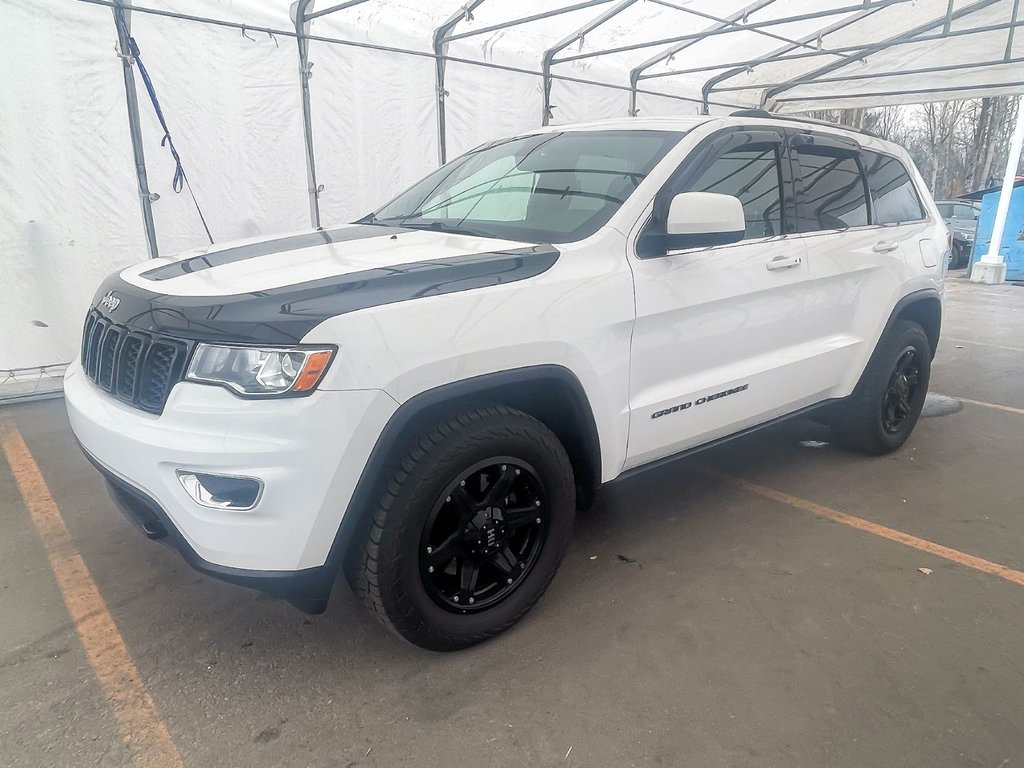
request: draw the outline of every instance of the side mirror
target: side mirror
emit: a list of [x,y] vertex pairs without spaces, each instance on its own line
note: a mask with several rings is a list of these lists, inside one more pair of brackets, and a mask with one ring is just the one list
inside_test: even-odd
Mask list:
[[686,192],[676,195],[671,201],[666,221],[666,244],[668,249],[703,247],[739,242],[744,238],[746,227],[743,209],[739,199],[731,195],[703,192]]

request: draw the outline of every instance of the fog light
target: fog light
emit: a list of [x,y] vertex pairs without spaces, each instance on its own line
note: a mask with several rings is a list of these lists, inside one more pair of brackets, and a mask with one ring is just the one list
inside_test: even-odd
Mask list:
[[177,469],[177,476],[182,486],[194,501],[204,507],[245,511],[255,507],[262,493],[263,483],[259,479],[208,474]]

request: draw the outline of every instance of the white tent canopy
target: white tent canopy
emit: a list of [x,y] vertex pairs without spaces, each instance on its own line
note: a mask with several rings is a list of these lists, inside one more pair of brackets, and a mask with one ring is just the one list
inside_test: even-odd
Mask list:
[[[5,0],[0,13],[0,280],[0,388],[5,370],[59,364],[75,356],[82,316],[101,277],[154,251],[167,256],[209,242],[188,192],[173,190],[174,164],[135,62],[127,58],[139,105],[128,109],[115,18],[119,14],[140,49],[192,190],[217,241],[293,230],[358,217],[435,167],[443,151],[449,158],[485,141],[539,125],[635,114],[721,113],[755,106],[781,112],[906,103],[1024,92],[1024,20],[1020,0],[342,0],[177,0],[139,0],[129,14],[110,0]],[[134,144],[126,113],[138,123]],[[145,226],[139,199],[152,220]],[[139,176],[151,194],[140,196]]]

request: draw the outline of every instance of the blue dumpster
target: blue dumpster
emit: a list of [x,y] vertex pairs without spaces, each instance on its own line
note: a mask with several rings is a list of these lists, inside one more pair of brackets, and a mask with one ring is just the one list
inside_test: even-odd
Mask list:
[[[1024,281],[1024,177],[1016,181],[1011,198],[1009,210],[1000,248],[1000,252],[1007,265],[1006,280]],[[999,195],[999,186],[964,195],[965,199],[981,199],[981,208],[978,221],[974,247],[971,257],[972,265],[987,253],[992,239],[996,209]]]

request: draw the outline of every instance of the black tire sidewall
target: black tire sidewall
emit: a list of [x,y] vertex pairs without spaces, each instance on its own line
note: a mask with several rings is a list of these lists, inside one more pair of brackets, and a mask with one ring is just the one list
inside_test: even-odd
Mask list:
[[[872,411],[862,414],[862,418],[869,418],[880,447],[887,451],[895,450],[905,442],[915,427],[923,407],[929,384],[931,352],[928,340],[922,328],[915,323],[900,320],[878,351],[877,359],[872,361],[875,370],[871,373],[870,392],[865,392],[864,401]],[[883,425],[883,403],[895,365],[907,348],[913,348],[917,356],[919,368],[919,382],[911,403],[910,412],[897,432],[889,432]]]
[[[542,595],[559,565],[569,541],[574,521],[575,493],[571,466],[557,438],[543,425],[525,414],[512,413],[470,424],[454,433],[440,450],[430,451],[410,468],[404,483],[397,489],[381,536],[379,557],[381,597],[386,612],[400,634],[422,646],[442,650],[465,647],[503,630],[524,615]],[[419,560],[423,527],[430,510],[446,488],[471,466],[496,456],[524,461],[535,469],[548,501],[549,526],[540,554],[522,583],[504,601],[484,611],[462,614],[445,609],[432,599],[422,582]]]

